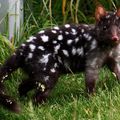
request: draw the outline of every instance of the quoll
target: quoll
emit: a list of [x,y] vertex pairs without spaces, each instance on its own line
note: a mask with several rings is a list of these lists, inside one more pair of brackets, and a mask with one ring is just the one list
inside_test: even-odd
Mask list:
[[92,25],[80,24],[66,24],[63,26],[58,27],[58,26],[54,27],[51,29],[43,30],[39,32],[34,36],[32,36],[17,49],[6,61],[0,68],[0,104],[15,112],[20,112],[20,107],[16,101],[10,96],[6,94],[4,84],[5,79],[14,71],[20,67],[27,75],[28,73],[28,78],[23,80],[18,89],[20,96],[26,96],[28,91],[35,89],[34,102],[41,103],[46,100],[49,96],[51,91],[54,87],[57,81],[59,76],[63,73],[67,73],[71,71],[75,73],[76,72],[85,71],[85,78],[86,90],[88,94],[92,94],[95,90],[95,82],[98,78],[98,74],[99,70],[102,66],[107,65],[110,70],[115,73],[118,80],[120,80],[120,64],[119,66],[120,58],[120,9],[114,12],[110,12],[106,11],[102,5],[98,5],[95,11],[95,15],[96,23]]

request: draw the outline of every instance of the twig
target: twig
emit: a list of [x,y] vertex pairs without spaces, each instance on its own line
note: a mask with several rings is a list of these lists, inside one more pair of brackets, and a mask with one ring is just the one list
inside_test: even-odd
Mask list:
[[74,17],[73,6],[73,0],[71,0],[70,3],[70,8],[72,20],[74,21]]
[[76,1],[75,10],[75,22],[78,23],[78,16],[77,16],[79,4],[79,0]]

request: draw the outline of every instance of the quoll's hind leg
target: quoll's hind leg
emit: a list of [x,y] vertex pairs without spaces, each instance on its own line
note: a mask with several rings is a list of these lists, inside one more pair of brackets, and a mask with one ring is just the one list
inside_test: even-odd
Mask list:
[[[49,96],[56,83],[58,80],[59,74],[58,70],[54,69],[52,68],[51,71],[48,71],[48,74],[44,74],[42,80],[39,80],[39,77],[36,78],[36,92],[34,98],[34,102],[37,103],[42,103],[43,101],[47,101],[46,100]],[[53,69],[53,72],[52,70]]]
[[48,98],[51,91],[54,87],[56,82],[57,82],[59,75],[57,70],[53,71],[48,71],[48,73],[44,72],[36,74],[35,75],[34,77],[30,77],[29,79],[23,80],[21,84],[19,85],[19,89],[18,89],[20,96],[26,96],[29,91],[33,89],[35,89],[35,91],[34,102],[38,103],[42,103],[44,101]]

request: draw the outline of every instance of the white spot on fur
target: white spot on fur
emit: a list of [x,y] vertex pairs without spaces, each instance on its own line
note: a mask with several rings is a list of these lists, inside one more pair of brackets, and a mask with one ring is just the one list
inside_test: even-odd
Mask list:
[[32,52],[35,50],[36,46],[32,44],[30,44],[29,47]]
[[72,50],[72,54],[75,55],[76,53],[77,52],[75,47],[73,47]]
[[62,33],[62,31],[60,31],[58,32]]
[[89,36],[89,34],[88,33],[84,33],[83,35],[87,40]]
[[69,55],[67,50],[62,50],[64,55],[68,57]]
[[13,55],[16,56],[16,53],[14,51]]
[[45,85],[38,82],[35,83],[37,86],[38,91],[40,88],[43,93],[45,90]]
[[67,39],[67,44],[70,45],[72,44],[73,40],[69,39],[68,41]]
[[55,68],[59,66],[58,65],[56,62],[54,65]]
[[42,29],[39,33],[38,31],[38,34],[41,34],[45,33],[44,29],[43,31]]
[[50,80],[49,79],[49,76],[45,76],[44,79],[46,81]]
[[43,51],[46,49],[42,46],[40,46],[37,48]]
[[55,73],[55,68],[50,69],[51,72],[54,73]]
[[77,49],[77,54],[83,56],[83,54],[84,54],[83,47]]
[[56,34],[58,32],[55,30],[51,30],[52,33]]
[[83,26],[88,27],[89,27],[88,24],[83,24]]
[[62,62],[60,55],[59,57],[58,55],[58,60],[61,64]]
[[10,104],[14,103],[9,99],[6,99],[6,102]]
[[75,42],[76,44],[79,40],[78,36],[76,39],[75,37]]
[[88,36],[87,40],[90,41],[92,38],[92,36]]
[[39,61],[39,63],[42,63],[47,64],[49,60],[49,56],[52,54],[48,53],[50,54],[42,55],[42,57]]
[[42,70],[46,71],[46,67]]
[[63,40],[63,36],[62,35],[58,35],[58,40]]
[[67,24],[66,23],[65,28],[69,28],[70,26],[71,25]]
[[20,53],[21,57],[23,54],[21,51]]
[[9,75],[6,75],[2,77],[2,80],[6,79],[8,76]]
[[82,35],[80,33],[79,37],[82,38]]
[[68,35],[70,33],[66,31],[65,34]]
[[43,92],[45,91],[45,85],[41,84],[42,93]]
[[38,39],[36,37],[32,36],[28,38],[30,39],[27,40],[27,42],[31,42],[35,39]]
[[97,44],[96,40],[93,40],[91,45],[91,49],[92,51],[95,47],[96,49]]
[[27,46],[25,44],[21,44],[22,48],[23,47]]
[[58,51],[60,48],[60,44],[58,44],[58,45],[54,47],[55,54],[56,53],[58,53]]
[[109,19],[110,17],[110,15],[107,15],[106,18]]
[[58,42],[54,40],[53,43],[54,44],[56,44]]
[[31,59],[33,57],[33,53],[29,53],[28,55],[28,59]]
[[106,24],[105,26],[104,24],[103,29],[106,30],[107,28]]
[[73,35],[76,35],[77,33],[77,31],[76,30],[72,28],[71,30]]
[[54,29],[59,30],[59,27],[57,26],[55,26]]
[[81,29],[81,31],[83,34],[85,30],[83,29]]
[[42,35],[41,38],[43,42],[48,42],[49,38],[48,36],[44,35]]

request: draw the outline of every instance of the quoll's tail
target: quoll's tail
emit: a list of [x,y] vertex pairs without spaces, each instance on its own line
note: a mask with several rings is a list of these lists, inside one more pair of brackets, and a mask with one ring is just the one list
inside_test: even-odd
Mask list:
[[5,79],[14,71],[18,68],[19,68],[21,63],[20,62],[21,59],[18,57],[21,57],[17,54],[15,53],[3,64],[4,65],[0,67],[0,105],[1,105],[14,112],[18,113],[20,112],[20,108],[19,106],[12,97],[6,94],[4,84]]

